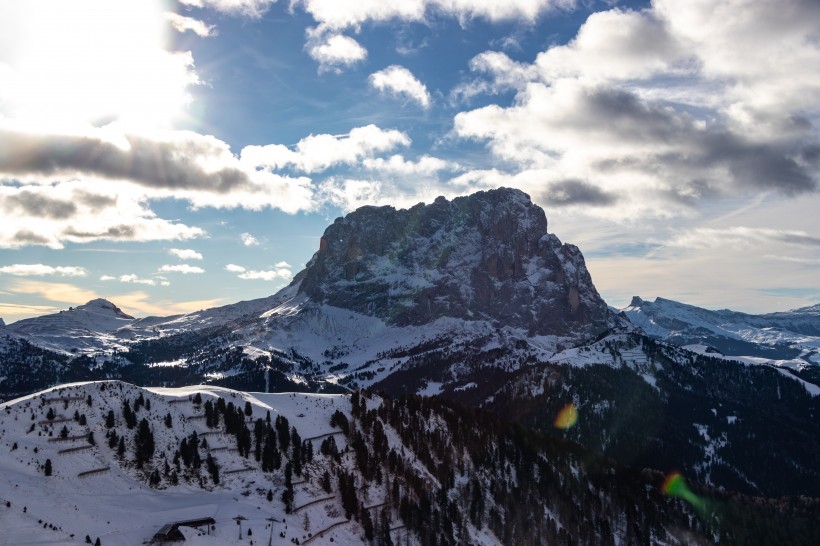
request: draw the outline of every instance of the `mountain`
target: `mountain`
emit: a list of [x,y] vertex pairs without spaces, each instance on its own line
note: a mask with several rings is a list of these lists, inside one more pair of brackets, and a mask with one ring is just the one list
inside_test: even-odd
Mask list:
[[[101,299],[65,312],[14,323],[7,328],[40,348],[90,356],[112,377],[144,381],[123,368],[149,365],[156,381],[197,381],[220,378],[241,389],[285,382],[318,380],[350,387],[371,385],[394,371],[414,368],[425,352],[443,346],[460,346],[474,355],[475,364],[451,370],[444,382],[450,385],[466,378],[479,381],[487,369],[512,370],[529,358],[545,358],[564,347],[573,345],[627,322],[611,312],[594,287],[580,251],[547,232],[546,213],[519,190],[499,189],[400,210],[389,207],[364,207],[336,221],[326,229],[317,252],[289,286],[270,297],[172,317],[150,317],[136,320]],[[438,383],[417,369],[417,384]]]
[[117,332],[135,322],[134,317],[128,315],[112,303],[104,299],[94,299],[82,305],[55,314],[26,319],[8,325],[4,330],[20,335],[40,346],[54,350],[66,350],[73,352],[119,348],[123,347]]
[[594,286],[577,247],[561,243],[556,236],[548,233],[546,214],[521,191],[509,189],[498,189],[448,201],[441,196],[429,205],[420,204],[407,210],[397,210],[391,207],[364,207],[334,222],[323,234],[319,250],[297,279],[299,292],[307,295],[312,301],[379,318],[387,324],[401,326],[428,324],[444,316],[471,321],[484,320],[496,325],[526,330],[531,335],[593,335],[609,327],[609,311]]
[[[140,544],[178,531],[193,546],[276,543],[457,545],[616,544],[815,544],[820,537],[816,524],[820,502],[806,498],[772,501],[686,485],[679,476],[627,469],[567,441],[511,427],[491,414],[462,409],[439,400],[410,397],[394,400],[357,392],[348,395],[280,394],[249,393],[209,386],[149,390],[117,381],[63,385],[0,405],[0,527],[0,544],[80,544],[98,541],[103,546]],[[196,526],[173,526],[180,521]]]
[[649,336],[682,346],[693,345],[709,346],[721,353],[751,363],[769,362],[798,370],[817,367],[820,363],[820,304],[790,311],[757,315],[753,315],[727,310],[712,311],[666,299],[658,298],[652,303],[635,296],[629,306],[622,310],[632,323],[640,328]]
[[[594,287],[579,250],[548,233],[545,213],[520,191],[501,189],[399,210],[388,207],[365,207],[335,221],[324,233],[318,251],[290,285],[272,296],[183,315],[137,319],[121,315],[111,304],[96,302],[104,319],[74,327],[73,309],[51,317],[45,327],[27,334],[8,327],[0,331],[0,395],[6,400],[64,382],[115,379],[141,385],[176,387],[201,383],[244,391],[338,393],[364,388],[399,398],[421,394],[489,411],[512,423],[552,436],[560,435],[632,467],[682,471],[702,483],[754,495],[820,495],[820,441],[816,425],[820,401],[820,378],[812,376],[812,310],[773,315],[781,330],[762,322],[729,329],[729,321],[690,308],[676,311],[675,323],[649,317],[642,300],[622,314],[608,308]],[[791,346],[775,346],[772,351],[799,350],[806,367],[772,366],[772,359],[727,356],[704,344],[705,338],[686,338],[686,349],[646,335],[679,331],[676,325],[741,343],[750,328],[779,340],[788,329]],[[555,430],[556,414],[569,403],[577,409],[579,423],[567,431]]]

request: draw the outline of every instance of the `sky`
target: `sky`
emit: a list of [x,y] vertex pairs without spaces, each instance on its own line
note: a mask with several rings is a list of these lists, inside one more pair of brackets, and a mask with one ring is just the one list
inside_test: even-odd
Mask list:
[[134,316],[176,314],[270,295],[289,283],[316,251],[325,226],[361,205],[407,206],[503,186],[520,188],[546,211],[550,233],[580,247],[599,292],[611,306],[625,307],[633,296],[669,298],[704,307],[762,313],[820,303],[820,4],[815,0],[393,0],[0,0],[0,316],[8,323],[106,297]]

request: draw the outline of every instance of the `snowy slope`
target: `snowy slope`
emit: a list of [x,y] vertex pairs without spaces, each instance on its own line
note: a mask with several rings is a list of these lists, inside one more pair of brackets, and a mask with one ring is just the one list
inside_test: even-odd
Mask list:
[[[265,517],[286,518],[280,503],[269,503],[264,496],[268,489],[281,490],[281,476],[273,481],[258,471],[228,475],[227,470],[244,468],[248,465],[239,455],[220,450],[219,460],[223,469],[222,486],[203,489],[194,484],[171,486],[163,482],[162,489],[148,487],[140,470],[123,465],[105,443],[105,416],[109,408],[118,410],[124,397],[134,399],[142,392],[151,402],[150,413],[158,450],[171,454],[181,438],[193,431],[208,432],[201,421],[190,420],[198,412],[188,400],[198,393],[207,398],[220,396],[238,403],[251,402],[255,416],[264,417],[267,411],[287,417],[306,438],[331,431],[328,418],[339,407],[349,408],[346,398],[337,396],[279,394],[256,396],[218,388],[157,389],[148,390],[117,382],[68,385],[4,404],[0,408],[0,449],[6,453],[0,460],[0,501],[12,500],[12,507],[0,506],[0,522],[4,523],[0,544],[81,544],[86,534],[94,538],[99,536],[104,545],[134,545],[147,540],[166,522],[211,516],[218,522],[210,537],[199,538],[194,544],[248,544],[239,540],[233,517],[240,515],[247,517],[242,529],[253,529],[259,542],[267,537]],[[58,415],[56,421],[68,415],[69,437],[94,433],[97,446],[75,453],[59,454],[59,450],[88,446],[86,438],[62,442],[53,442],[64,423],[42,424],[48,408],[54,408]],[[341,528],[334,534],[340,542],[356,540],[349,530]],[[88,426],[82,427],[70,417],[76,410],[86,415]],[[53,462],[53,476],[45,478],[41,470],[47,458]],[[110,471],[80,479],[78,473],[108,467]],[[168,413],[173,417],[174,429],[161,426],[162,416]],[[318,529],[328,520],[317,510],[312,519]],[[32,533],[32,529],[40,527],[39,520],[49,523],[48,532]],[[297,495],[309,499],[315,492],[306,485]],[[218,434],[216,441],[211,436],[211,450],[225,441]],[[303,539],[295,521],[290,534]],[[277,534],[286,528],[280,524],[276,528]],[[128,429],[117,425],[121,435]]]
[[[269,518],[275,518],[273,534],[279,542],[303,541],[329,527],[333,529],[315,538],[313,544],[357,544],[363,541],[361,524],[347,520],[337,495],[327,493],[318,484],[318,476],[329,467],[327,458],[319,455],[319,443],[329,434],[334,435],[339,449],[345,450],[346,438],[328,424],[334,412],[341,411],[350,417],[350,397],[339,395],[245,393],[217,387],[199,386],[173,389],[161,388],[144,389],[122,382],[99,382],[64,385],[0,405],[0,508],[0,544],[82,544],[87,534],[93,542],[98,536],[104,546],[143,544],[166,522],[212,517],[217,524],[205,537],[187,529],[186,545],[265,544],[271,534]],[[285,486],[282,469],[263,473],[255,462],[235,452],[232,436],[205,426],[201,404],[194,403],[199,395],[204,402],[221,398],[241,409],[249,402],[252,414],[247,420],[285,417],[304,440],[315,445],[314,461],[306,464],[303,477],[294,477],[294,514],[287,514],[280,499]],[[142,396],[147,403],[136,415],[150,421],[157,449],[151,463],[141,470],[133,463],[130,440],[124,459],[106,444],[110,430],[128,439],[133,433],[123,424],[122,402]],[[187,480],[184,465],[177,485],[161,470],[165,461],[171,462],[181,440],[195,431],[209,443],[202,451],[213,455],[220,468],[220,483],[215,485],[204,469]],[[364,504],[382,503],[384,491],[371,486],[360,492]],[[492,534],[471,530],[480,544],[499,544]],[[117,415],[115,426],[109,430],[104,422],[110,409]],[[160,482],[153,487],[148,485],[153,466],[160,472]],[[243,515],[241,540],[234,520]],[[51,461],[52,476],[43,475],[47,459]],[[391,434],[389,442],[399,448],[401,441]],[[164,426],[165,416],[170,415],[172,428]],[[65,440],[59,437],[63,426],[68,429]],[[71,417],[76,411],[83,417],[80,422]],[[95,445],[89,445],[88,434],[93,433]],[[86,472],[97,470],[98,474],[83,476]],[[53,420],[48,419],[49,410],[55,413]],[[403,535],[397,530],[394,540]]]

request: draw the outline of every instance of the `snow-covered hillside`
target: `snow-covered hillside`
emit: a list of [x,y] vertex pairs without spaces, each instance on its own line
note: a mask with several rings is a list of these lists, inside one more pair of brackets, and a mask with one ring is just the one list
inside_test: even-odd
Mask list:
[[[250,402],[249,419],[284,416],[305,439],[335,432],[329,425],[331,415],[339,408],[349,410],[348,397],[304,394],[247,394],[220,388],[142,389],[122,382],[99,382],[63,386],[0,405],[0,448],[5,454],[0,460],[0,544],[81,544],[87,534],[107,545],[134,545],[149,540],[162,524],[211,516],[218,523],[208,536],[189,540],[194,544],[266,544],[270,532],[268,517],[289,523],[274,523],[275,534],[304,540],[303,515],[286,515],[279,499],[285,484],[281,470],[276,475],[259,471],[237,452],[235,439],[205,426],[202,407],[206,400],[224,399],[243,409]],[[146,404],[135,411],[137,418],[149,420],[156,448],[151,463],[137,469],[132,452],[134,431],[123,422],[122,407],[124,400],[134,401],[142,397]],[[176,467],[173,461],[182,439],[190,436],[195,431],[208,447],[202,450],[202,486],[196,472],[187,477],[185,467]],[[328,495],[317,486],[308,482],[295,486],[295,502],[297,506]],[[306,510],[314,532],[344,518],[330,516],[319,504],[314,510]],[[341,526],[328,535],[343,543],[358,542],[358,529]],[[204,469],[205,452],[212,454],[221,467],[218,486]],[[126,451],[122,457],[108,443],[112,432],[125,439]],[[242,515],[247,519],[243,523],[244,540],[238,541],[238,528],[232,518]],[[111,410],[116,416],[114,425],[108,429],[105,418]],[[150,486],[153,469],[159,470],[159,482]],[[44,476],[47,460],[51,467],[51,476]],[[267,499],[268,490],[275,494],[275,503]],[[344,437],[338,438],[338,446],[344,449]],[[321,466],[311,466],[312,472],[320,472]],[[195,404],[194,397],[202,397],[203,403]],[[178,468],[177,484],[171,482]],[[170,415],[171,428],[164,421]]]
[[566,442],[511,430],[501,420],[430,400],[410,397],[392,401],[370,395],[260,394],[203,386],[169,389],[144,389],[118,381],[67,384],[0,405],[0,545],[69,544],[133,545],[149,542],[165,524],[202,519],[197,528],[179,527],[187,545],[303,544],[431,544],[449,545],[550,544],[576,537],[583,543],[619,544],[656,539],[667,544],[705,543],[706,536],[728,540],[742,529],[730,518],[706,535],[692,507],[663,496],[658,473],[608,469],[609,462]]

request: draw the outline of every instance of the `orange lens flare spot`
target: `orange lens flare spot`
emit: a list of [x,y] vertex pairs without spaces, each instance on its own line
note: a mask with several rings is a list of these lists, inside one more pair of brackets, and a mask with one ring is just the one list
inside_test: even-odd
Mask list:
[[662,488],[663,493],[670,496],[681,497],[688,489],[684,480],[681,474],[677,472],[673,472],[666,477],[663,483]]
[[569,429],[577,423],[578,415],[577,408],[571,403],[565,406],[558,414],[554,422],[554,427],[565,430]]

